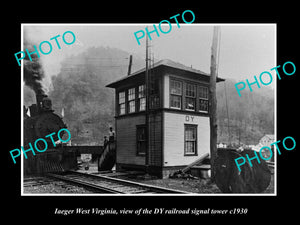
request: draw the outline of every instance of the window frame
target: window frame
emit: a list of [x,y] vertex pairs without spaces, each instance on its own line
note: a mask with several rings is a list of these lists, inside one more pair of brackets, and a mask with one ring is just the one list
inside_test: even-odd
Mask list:
[[[127,100],[128,108],[127,106],[128,110],[128,114],[133,113],[137,112],[136,111],[136,89],[134,86],[133,88],[129,88],[127,91],[127,96],[128,102]],[[130,110],[134,109],[133,110],[133,111]],[[132,91],[133,89],[133,93]]]
[[[198,100],[197,98],[198,104],[198,112],[207,113],[209,112],[209,94],[208,87],[202,85],[198,85]],[[200,100],[203,100],[207,102],[207,110],[201,110],[200,107]],[[202,88],[206,90],[206,96],[200,96],[201,92],[200,89]]]
[[[209,112],[209,92],[208,84],[202,82],[198,82],[193,80],[187,80],[179,78],[175,76],[170,76],[169,83],[169,108],[172,109],[190,112],[195,112],[199,113],[208,114]],[[172,82],[180,82],[182,87],[181,91],[181,95],[178,93],[172,93]],[[173,98],[179,98],[174,102],[179,102],[180,106],[180,108],[178,107],[172,106]],[[188,109],[187,105],[189,101],[192,101],[192,104],[194,104],[194,109]],[[205,110],[202,109],[200,103],[201,101],[205,101],[207,106]],[[194,90],[189,90],[192,85]],[[195,92],[192,95],[191,92]]]
[[[143,85],[138,85],[138,105],[137,110],[138,112],[145,111],[146,109],[146,89],[145,84],[141,84]],[[141,109],[142,103],[141,105],[142,98],[143,100],[143,109]]]
[[[194,84],[189,82],[185,82],[185,97],[184,95],[185,99],[185,110],[190,111],[196,111],[197,107],[197,84]],[[194,103],[194,109],[191,109],[187,108],[187,101],[188,103],[187,99],[192,99]],[[188,94],[188,91],[192,92],[190,91],[192,90],[188,90],[188,86],[194,86],[194,96]]]
[[[147,128],[146,124],[142,124],[140,125],[136,125],[136,155],[139,156],[144,156],[146,155],[147,147]],[[139,129],[144,129],[145,139],[139,139],[140,135],[139,137]],[[140,145],[141,147],[140,143],[144,143],[144,151],[141,151]]]
[[[119,91],[118,94],[118,115],[125,115],[126,113],[126,92],[124,89],[123,91]],[[121,102],[120,99],[121,101],[120,94],[123,93],[124,93],[124,97],[121,98],[125,100]],[[123,108],[124,106],[124,113],[121,113],[121,108]]]
[[[198,154],[198,125],[196,124],[184,124],[184,156],[197,156]],[[193,128],[193,129],[195,132],[195,139],[193,140],[187,140],[186,133],[186,129],[189,128]],[[187,142],[191,142],[194,143],[194,152],[190,153],[191,152],[187,152]]]
[[[170,108],[175,109],[180,109],[184,108],[181,106],[183,106],[182,102],[183,96],[183,82],[176,79],[171,78],[170,81],[170,91],[169,89],[170,100],[169,104]],[[180,94],[176,93],[172,93],[172,82],[175,82],[180,83],[181,87],[181,92]],[[180,107],[178,107],[172,106],[172,97],[176,97],[179,98]]]

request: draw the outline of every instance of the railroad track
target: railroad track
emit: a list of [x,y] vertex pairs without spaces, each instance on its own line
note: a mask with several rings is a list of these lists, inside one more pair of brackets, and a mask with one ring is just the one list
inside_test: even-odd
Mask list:
[[69,171],[64,173],[51,173],[47,174],[47,176],[65,181],[70,182],[74,184],[83,186],[89,189],[93,189],[94,193],[99,193],[122,194],[189,194],[188,192],[172,189],[155,186],[136,182],[100,175],[96,175],[83,173],[73,171]]
[[25,179],[24,177],[23,183],[23,187],[30,187],[35,186],[46,185],[54,181],[53,179],[44,177],[26,177]]

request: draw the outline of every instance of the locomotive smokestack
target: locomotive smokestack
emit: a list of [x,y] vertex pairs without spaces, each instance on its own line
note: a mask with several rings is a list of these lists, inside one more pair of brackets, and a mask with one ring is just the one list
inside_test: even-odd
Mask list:
[[39,92],[37,93],[36,94],[36,99],[37,107],[37,111],[39,114],[42,110],[42,102],[44,97],[46,97],[48,96],[42,93],[43,92]]

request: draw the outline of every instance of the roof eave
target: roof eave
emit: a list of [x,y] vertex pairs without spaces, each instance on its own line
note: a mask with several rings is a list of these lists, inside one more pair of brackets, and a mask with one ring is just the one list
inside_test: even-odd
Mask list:
[[[111,83],[105,86],[111,88],[115,88],[117,85],[119,83],[126,80],[136,76],[138,76],[144,73],[145,73],[145,68],[142,69],[137,71],[132,74],[119,79],[118,80]],[[210,75],[208,74],[203,72],[203,73],[193,71],[185,70],[181,68],[175,68],[171,66],[162,64],[155,66],[155,68],[157,68],[163,66],[176,69],[179,70],[181,70],[189,72],[196,74],[197,74],[208,77],[209,79]],[[225,79],[223,78],[217,77],[217,80],[215,81],[220,82],[225,81]]]

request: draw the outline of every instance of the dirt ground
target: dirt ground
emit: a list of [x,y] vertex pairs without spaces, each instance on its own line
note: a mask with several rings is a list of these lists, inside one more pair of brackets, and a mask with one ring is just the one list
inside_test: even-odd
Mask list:
[[217,186],[213,183],[211,183],[209,179],[188,179],[178,178],[174,179],[168,178],[167,179],[163,179],[151,180],[146,181],[143,183],[165,187],[173,189],[182,190],[187,192],[198,193],[220,193],[220,191]]
[[[222,193],[219,189],[216,184],[211,182],[210,179],[188,179],[178,178],[174,179],[170,178],[164,179],[151,179],[147,180],[137,179],[131,179],[133,178],[129,179],[132,180],[148,184],[155,185],[163,187],[181,190],[188,192],[203,194],[210,193]],[[272,174],[269,187],[261,194],[268,193],[274,193],[274,177]]]
[[93,192],[86,189],[85,188],[74,185],[62,181],[58,181],[52,180],[50,181],[40,185],[32,185],[24,186],[23,189],[23,193],[26,194],[92,194]]

